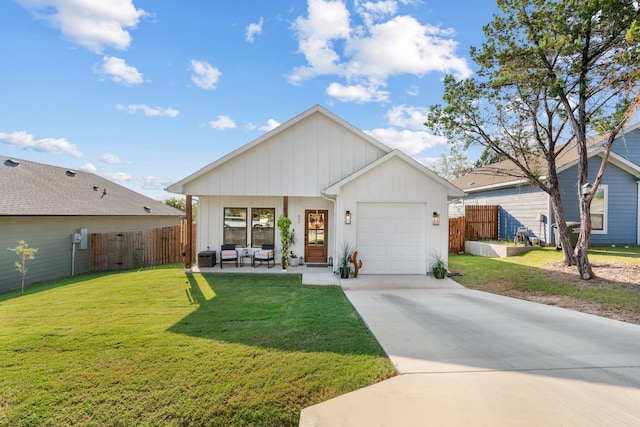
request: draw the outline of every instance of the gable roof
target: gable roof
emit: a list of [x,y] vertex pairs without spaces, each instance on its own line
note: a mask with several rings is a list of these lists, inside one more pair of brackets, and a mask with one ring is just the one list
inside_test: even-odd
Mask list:
[[[492,189],[509,187],[523,184],[529,181],[520,168],[507,159],[474,170],[453,181],[453,184],[465,192],[470,193]],[[578,164],[579,156],[575,147],[575,142],[571,142],[571,146],[566,147],[556,158],[556,170],[560,173]],[[612,151],[609,157],[609,162],[624,170],[634,176],[640,179],[640,166],[634,163]],[[588,159],[597,156],[603,157],[605,136],[594,136],[587,140]],[[533,167],[538,167],[541,178],[545,179],[548,173],[547,165],[545,159],[541,157],[533,162]],[[640,128],[640,121],[625,129],[621,134],[621,136]]]
[[319,105],[316,105],[268,132],[202,168],[194,173],[167,187],[165,190],[175,193],[182,194],[184,186],[213,170],[231,161],[244,153],[282,133],[315,114],[320,114],[331,120],[346,129],[364,139],[385,153],[391,152],[391,148],[365,133],[361,130]]
[[90,173],[18,159],[0,156],[0,216],[184,216],[181,211],[128,189],[113,182]]
[[339,194],[341,187],[374,169],[393,158],[398,158],[433,180],[437,182],[448,190],[448,195],[454,197],[460,197],[464,195],[460,189],[439,176],[423,165],[399,150],[394,149],[383,157],[369,164],[350,175],[332,185],[323,191],[324,194],[331,195]]

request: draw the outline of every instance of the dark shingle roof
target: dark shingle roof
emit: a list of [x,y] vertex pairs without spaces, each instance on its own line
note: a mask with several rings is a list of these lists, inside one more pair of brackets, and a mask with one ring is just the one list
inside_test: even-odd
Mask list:
[[[517,185],[528,179],[520,168],[509,160],[504,160],[499,162],[481,167],[470,172],[451,182],[456,186],[466,192],[480,191],[489,187]],[[575,142],[571,142],[566,146],[561,146],[557,148],[562,151],[556,158],[556,169],[560,171],[576,162],[579,158]],[[605,136],[592,136],[587,139],[587,148],[589,156],[599,152],[605,139]],[[536,168],[539,175],[543,177],[547,177],[548,171],[547,162],[542,156],[541,158],[530,160],[537,164]],[[634,129],[639,125],[634,125],[629,129]]]
[[163,216],[183,216],[182,212],[165,204],[142,195],[94,174],[17,159],[0,156],[0,216]]

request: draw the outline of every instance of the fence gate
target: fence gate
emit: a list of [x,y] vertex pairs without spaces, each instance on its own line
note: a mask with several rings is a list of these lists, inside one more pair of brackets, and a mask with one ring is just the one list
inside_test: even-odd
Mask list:
[[449,254],[457,254],[464,251],[466,236],[465,226],[466,224],[465,217],[459,217],[455,218],[449,218]]

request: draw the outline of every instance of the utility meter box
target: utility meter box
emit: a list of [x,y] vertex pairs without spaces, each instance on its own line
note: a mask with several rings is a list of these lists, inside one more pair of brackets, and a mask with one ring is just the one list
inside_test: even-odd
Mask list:
[[80,248],[82,250],[86,250],[88,247],[89,237],[87,228],[82,228],[79,230],[81,235]]
[[72,235],[72,244],[80,244],[82,240],[81,234],[77,233],[76,233]]

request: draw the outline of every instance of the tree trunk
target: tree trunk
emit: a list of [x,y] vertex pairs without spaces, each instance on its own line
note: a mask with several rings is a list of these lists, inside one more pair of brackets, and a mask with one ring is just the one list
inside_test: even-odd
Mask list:
[[580,229],[580,233],[574,253],[576,261],[576,265],[581,278],[585,280],[591,279],[595,277],[592,267],[588,258],[588,251],[591,233],[591,221],[590,216],[591,196],[587,196],[579,195],[580,205],[580,216],[581,222]]

